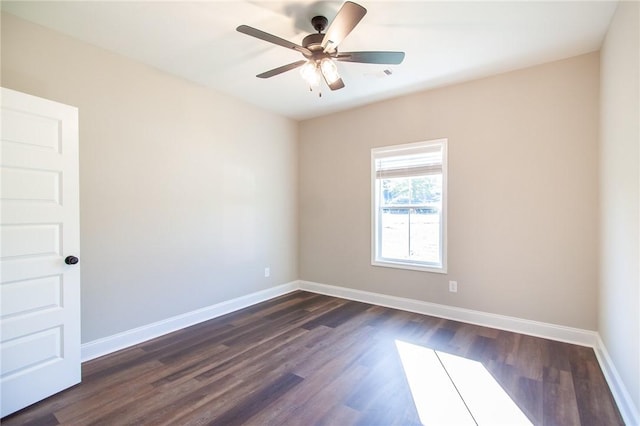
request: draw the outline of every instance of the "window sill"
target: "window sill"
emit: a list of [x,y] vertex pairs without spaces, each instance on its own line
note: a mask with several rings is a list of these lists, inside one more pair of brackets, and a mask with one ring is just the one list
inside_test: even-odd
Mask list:
[[420,271],[423,272],[427,272],[445,274],[447,273],[446,267],[426,266],[415,264],[389,261],[373,260],[371,263],[372,266],[384,267],[400,269]]

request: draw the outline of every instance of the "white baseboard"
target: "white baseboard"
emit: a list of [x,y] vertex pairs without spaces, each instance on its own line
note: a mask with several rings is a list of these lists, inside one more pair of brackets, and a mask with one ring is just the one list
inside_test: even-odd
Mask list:
[[153,323],[83,344],[81,348],[81,360],[84,362],[143,342],[186,327],[233,312],[240,309],[289,293],[298,289],[298,281],[288,283],[253,293],[179,315]]
[[599,334],[597,340],[597,345],[594,349],[597,358],[607,382],[626,425],[640,425],[640,408],[635,405],[631,396],[624,385],[618,372],[610,357],[608,352]]
[[444,305],[404,298],[376,293],[334,286],[306,281],[300,281],[299,289],[303,290],[382,306],[473,324],[535,336],[584,346],[595,347],[597,343],[597,333],[592,331],[540,322]]
[[298,289],[407,311],[489,327],[591,347],[598,348],[598,337],[596,332],[472,310],[393,296],[329,285],[306,281],[294,281],[288,283],[189,312],[150,324],[86,343],[81,346],[81,358],[83,362],[129,347],[160,336],[288,293]]

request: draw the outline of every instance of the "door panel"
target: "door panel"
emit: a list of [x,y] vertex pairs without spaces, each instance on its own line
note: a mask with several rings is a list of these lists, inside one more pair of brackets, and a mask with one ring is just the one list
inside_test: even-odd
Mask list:
[[17,200],[54,203],[59,205],[60,199],[60,182],[61,178],[60,173],[46,170],[31,170],[18,168],[2,167],[0,170],[0,177],[2,184],[1,190],[3,195],[3,200]]
[[65,265],[64,258],[69,255],[80,257],[79,238],[78,125],[76,108],[2,88],[2,116],[0,170],[0,354],[2,358],[0,380],[2,396],[1,415],[5,416],[79,382],[81,377],[80,352],[80,265]]
[[43,310],[61,308],[62,298],[62,275],[53,276],[3,283],[2,300],[0,300],[0,319],[7,319],[13,316],[31,313],[35,313]]

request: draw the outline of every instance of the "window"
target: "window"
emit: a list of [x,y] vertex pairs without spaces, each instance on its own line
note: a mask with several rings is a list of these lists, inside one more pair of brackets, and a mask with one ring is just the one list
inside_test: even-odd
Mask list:
[[447,139],[438,140],[372,149],[372,265],[446,273],[446,155]]

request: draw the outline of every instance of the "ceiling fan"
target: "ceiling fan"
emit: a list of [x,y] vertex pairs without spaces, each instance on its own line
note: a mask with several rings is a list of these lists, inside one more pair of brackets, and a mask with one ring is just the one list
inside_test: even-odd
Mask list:
[[314,28],[318,33],[309,35],[304,38],[301,45],[294,43],[252,27],[245,25],[238,26],[237,31],[286,48],[292,49],[302,54],[305,59],[281,66],[257,75],[258,78],[269,78],[299,67],[303,77],[309,84],[311,89],[320,85],[322,78],[331,90],[337,90],[345,87],[344,83],[339,74],[334,61],[366,63],[371,64],[389,64],[396,65],[401,63],[405,57],[405,52],[378,51],[338,52],[338,46],[363,18],[367,11],[364,7],[347,0],[341,7],[331,25],[327,29],[328,19],[323,16],[314,16],[311,21]]

